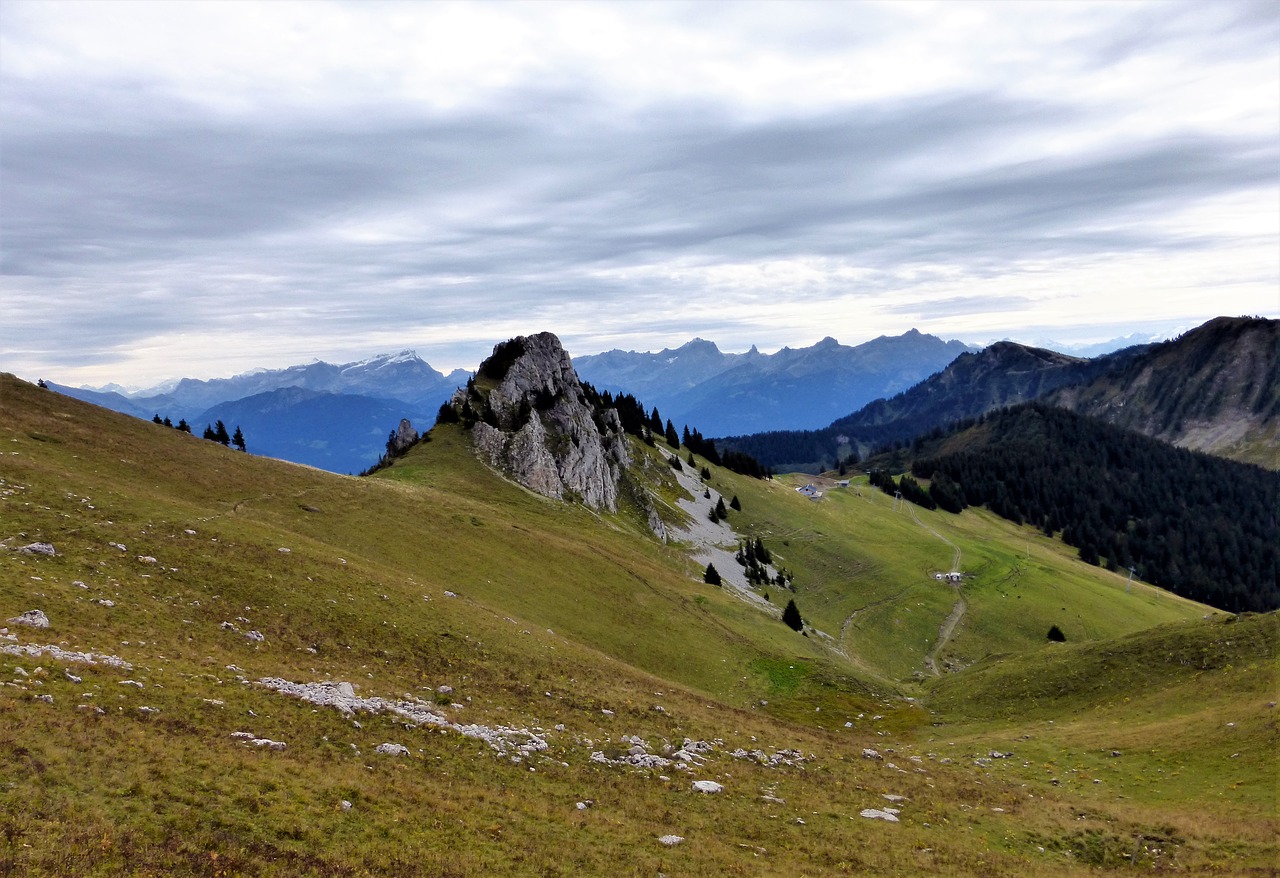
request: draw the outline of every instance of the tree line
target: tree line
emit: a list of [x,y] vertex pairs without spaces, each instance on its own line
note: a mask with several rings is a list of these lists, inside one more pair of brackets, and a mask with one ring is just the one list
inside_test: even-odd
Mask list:
[[615,396],[608,391],[599,391],[584,381],[582,385],[589,401],[599,410],[613,409],[617,412],[624,431],[653,446],[659,437],[671,448],[678,451],[682,444],[691,452],[701,456],[714,465],[721,466],[743,475],[761,479],[772,477],[773,473],[749,454],[738,451],[721,451],[714,441],[703,436],[701,432],[686,425],[678,432],[671,419],[664,420],[656,406],[649,410],[631,394],[623,393]]
[[1230,612],[1280,609],[1280,525],[1280,474],[1183,449],[1048,405],[1033,402],[978,417],[969,430],[976,440],[963,450],[935,456],[917,456],[910,467],[915,477],[932,481],[926,496],[948,511],[980,505],[1013,522],[1030,524],[1078,549],[1081,560],[1117,571],[1131,569],[1142,580]]
[[[246,441],[241,429],[238,424],[233,433],[229,433],[224,422],[220,419],[214,424],[207,424],[201,437],[241,451],[246,451]],[[188,434],[193,434],[193,429],[184,417],[174,426],[169,417],[162,417],[157,412],[152,420],[155,424],[169,427]]]
[[[773,472],[747,453],[734,450],[721,452],[713,441],[686,424],[681,432],[670,419],[664,420],[656,406],[648,410],[633,394],[599,391],[587,382],[581,382],[585,404],[592,409],[596,425],[602,434],[607,431],[603,412],[613,408],[625,433],[635,436],[651,447],[661,440],[676,452],[683,446],[711,463],[754,478],[772,478]],[[447,401],[440,407],[435,423],[460,423],[467,429],[482,421],[495,427],[499,426],[497,417],[486,397],[477,390],[474,377],[467,382],[467,392],[459,406]],[[485,365],[481,374],[495,380],[501,380],[524,349],[514,340],[497,347],[493,356]],[[519,429],[536,412],[547,411],[556,403],[556,397],[541,390],[531,404],[522,404],[513,429]]]

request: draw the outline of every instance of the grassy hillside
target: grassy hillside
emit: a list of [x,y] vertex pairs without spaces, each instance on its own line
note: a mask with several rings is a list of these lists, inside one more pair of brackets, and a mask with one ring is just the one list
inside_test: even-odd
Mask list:
[[[1057,624],[1071,640],[1112,638],[1161,623],[1197,617],[1208,611],[1203,606],[1139,583],[1129,587],[1125,577],[1076,561],[1074,550],[1030,527],[1018,527],[983,510],[969,510],[958,516],[899,502],[866,484],[865,476],[853,479],[850,488],[837,488],[833,480],[816,480],[825,489],[821,501],[810,500],[793,489],[815,480],[808,476],[786,476],[765,483],[724,474],[713,483],[742,499],[741,523],[796,573],[797,603],[806,619],[832,636],[855,663],[901,680],[927,670],[926,658],[937,650],[940,630],[962,599],[966,611],[935,660],[953,667],[965,666],[990,654],[1020,651],[1041,646],[1050,627]],[[934,574],[954,570],[964,575],[959,587],[937,582]]]
[[[831,638],[799,635],[723,590],[704,585],[678,546],[661,546],[634,509],[605,516],[523,492],[477,464],[458,429],[447,428],[372,479],[352,479],[251,456],[80,403],[0,376],[0,621],[37,608],[48,614],[48,629],[8,623],[0,648],[0,875],[545,875],[1088,874],[1139,838],[1160,838],[1132,858],[1135,866],[1262,876],[1275,860],[1276,806],[1252,786],[1163,788],[1135,783],[1124,801],[1076,784],[1024,786],[1030,774],[1000,773],[966,759],[1056,721],[1071,734],[1037,740],[1037,758],[1071,759],[1098,726],[1070,732],[1080,698],[1045,699],[1032,717],[1008,710],[976,723],[968,706],[989,697],[990,652],[1016,652],[1028,663],[1077,654],[1083,669],[1110,638],[1178,618],[1208,630],[1205,608],[1150,594],[1076,562],[1059,545],[978,513],[921,524],[864,488],[812,504],[783,483],[749,481],[717,469],[712,480],[743,500],[739,526],[756,531],[796,574],[797,604]],[[1236,744],[1208,723],[1194,691],[1274,693],[1274,624],[1248,668],[1234,661],[1230,687],[1194,668],[1116,682],[1160,704],[1159,692],[1179,692],[1160,716],[1116,712],[1145,745],[1125,762],[1129,778],[1144,778],[1183,752],[1158,734],[1160,724],[1191,724],[1218,749]],[[967,606],[937,664],[974,665],[927,689],[929,648],[958,597],[930,575],[950,565],[953,544],[960,548]],[[361,709],[352,714],[281,693],[271,681],[351,683]],[[1275,777],[1274,724],[1248,725],[1232,769]],[[678,758],[687,737],[687,764],[619,765],[631,751]],[[1041,649],[1048,622],[1068,632],[1066,649]],[[863,809],[897,807],[899,823],[860,816]],[[723,783],[720,794],[693,792],[693,779]],[[38,541],[53,544],[55,556],[20,549]],[[1235,649],[1212,637],[1202,644],[1215,655]],[[379,744],[403,745],[400,756],[377,752]]]

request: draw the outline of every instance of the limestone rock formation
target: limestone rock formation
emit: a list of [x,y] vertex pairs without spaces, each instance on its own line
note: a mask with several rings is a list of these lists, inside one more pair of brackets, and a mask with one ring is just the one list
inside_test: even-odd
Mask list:
[[418,430],[414,429],[409,419],[405,418],[401,420],[397,429],[389,443],[396,453],[402,454],[418,442],[419,438]]
[[581,384],[557,336],[546,332],[500,343],[466,388],[461,388],[453,399],[464,424],[471,425],[475,449],[488,463],[535,492],[558,499],[578,499],[591,508],[616,510],[620,478],[629,460],[627,443],[616,410],[597,407]]

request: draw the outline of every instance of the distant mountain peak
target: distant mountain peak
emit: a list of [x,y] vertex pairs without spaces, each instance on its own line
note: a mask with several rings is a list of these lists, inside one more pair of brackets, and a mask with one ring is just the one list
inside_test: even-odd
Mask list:
[[674,351],[674,353],[713,353],[717,355],[721,353],[718,347],[714,342],[703,339],[699,337],[695,337]]
[[341,368],[345,370],[365,368],[379,368],[402,363],[423,362],[415,350],[407,349],[396,353],[382,353],[361,361],[345,364]]

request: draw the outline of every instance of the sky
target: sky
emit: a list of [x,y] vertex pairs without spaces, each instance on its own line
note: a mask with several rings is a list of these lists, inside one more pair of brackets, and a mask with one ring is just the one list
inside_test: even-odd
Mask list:
[[412,348],[438,369],[473,368],[505,337],[552,330],[572,354],[669,348],[698,336],[731,351],[807,346],[829,335],[849,345],[914,328],[949,339],[1095,342],[1130,333],[1172,333],[1221,314],[1280,316],[1280,5],[1271,2],[727,3],[35,2],[0,0],[0,371],[67,384],[146,386],[180,376],[207,378],[313,361],[346,362]]

